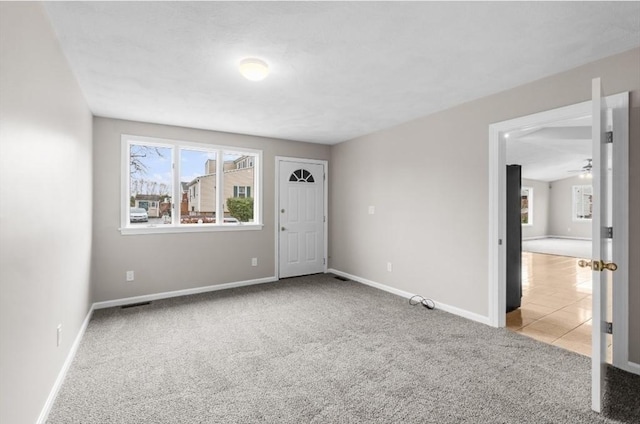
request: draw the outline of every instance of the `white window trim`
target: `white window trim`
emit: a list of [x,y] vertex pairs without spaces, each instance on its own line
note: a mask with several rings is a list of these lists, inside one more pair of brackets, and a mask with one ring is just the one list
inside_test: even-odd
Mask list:
[[528,223],[524,224],[520,224],[525,227],[529,227],[533,226],[533,207],[534,191],[533,187],[527,186],[522,186],[521,189],[521,197],[522,195],[522,190],[528,190]]
[[[263,179],[262,167],[263,161],[263,154],[262,150],[210,144],[160,138],[121,134],[121,210],[120,231],[122,235],[210,232],[260,230],[264,227],[263,220],[262,189]],[[182,148],[191,148],[199,150],[206,150],[217,151],[217,158],[223,158],[223,153],[232,154],[248,154],[255,155],[258,160],[254,162],[254,185],[253,192],[255,222],[249,223],[224,223],[224,220],[216,220],[216,223],[206,224],[179,224],[179,209],[182,196],[181,192],[179,150]],[[168,148],[172,149],[173,176],[172,199],[172,217],[174,222],[170,224],[129,227],[130,194],[129,179],[129,157],[131,144],[142,144]],[[222,187],[221,182],[222,160],[217,160],[217,166],[216,187]],[[217,190],[217,210],[221,210],[224,200],[223,190]]]
[[593,218],[581,218],[577,216],[577,212],[576,193],[576,189],[579,187],[591,187],[592,193],[593,196],[593,186],[590,184],[584,184],[582,185],[573,185],[571,191],[572,189],[572,221],[575,222],[591,222]]

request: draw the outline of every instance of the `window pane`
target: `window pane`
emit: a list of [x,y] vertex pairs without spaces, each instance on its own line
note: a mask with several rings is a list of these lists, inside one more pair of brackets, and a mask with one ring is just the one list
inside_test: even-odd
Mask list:
[[225,223],[242,222],[254,222],[255,210],[254,198],[250,196],[255,192],[255,164],[257,159],[256,156],[237,153],[224,152],[224,170],[223,174],[224,194],[223,199],[224,203]]
[[189,149],[180,149],[180,177],[181,189],[180,224],[214,224],[216,219],[216,182],[217,152]]
[[592,219],[592,185],[584,185],[582,186],[573,186],[574,218],[576,220],[588,220]]
[[529,187],[522,187],[521,192],[521,225],[531,225],[532,223],[531,217],[532,205],[532,195],[533,189]]
[[168,147],[161,147],[150,145],[130,144],[129,152],[129,227],[169,224],[172,224],[172,211],[171,196],[173,192],[172,161],[172,149]]

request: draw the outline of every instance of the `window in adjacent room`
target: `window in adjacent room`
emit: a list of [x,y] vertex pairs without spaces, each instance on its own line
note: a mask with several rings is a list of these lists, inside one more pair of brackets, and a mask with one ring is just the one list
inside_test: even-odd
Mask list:
[[593,191],[591,185],[578,185],[572,187],[573,199],[573,221],[590,220],[592,219],[593,209],[592,200],[593,202]]
[[533,187],[521,187],[521,224],[524,226],[529,226],[533,225]]

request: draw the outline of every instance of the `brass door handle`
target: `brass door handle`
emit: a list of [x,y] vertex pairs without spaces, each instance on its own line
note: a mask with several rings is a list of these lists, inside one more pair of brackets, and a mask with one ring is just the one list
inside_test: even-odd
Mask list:
[[618,267],[616,263],[610,262],[605,262],[601,260],[597,261],[588,261],[583,259],[578,261],[578,265],[581,267],[586,268],[586,267],[590,268],[594,271],[603,271],[606,269],[610,271],[616,271]]

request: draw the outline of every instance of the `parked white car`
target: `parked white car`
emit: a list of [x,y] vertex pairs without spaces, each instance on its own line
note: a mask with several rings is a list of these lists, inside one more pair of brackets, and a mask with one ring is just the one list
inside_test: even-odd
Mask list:
[[131,208],[130,211],[130,221],[131,223],[136,222],[147,222],[148,220],[148,215],[147,211],[143,208]]

